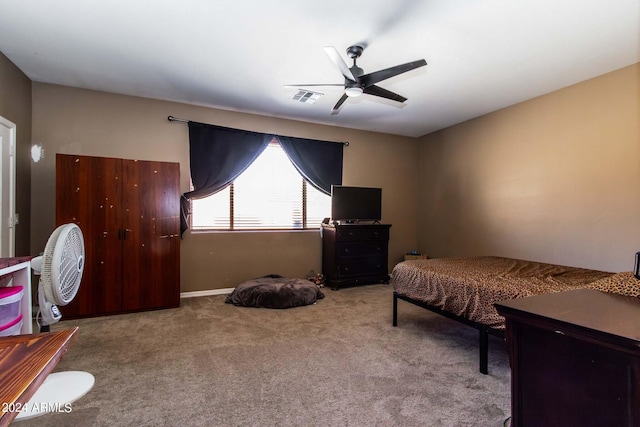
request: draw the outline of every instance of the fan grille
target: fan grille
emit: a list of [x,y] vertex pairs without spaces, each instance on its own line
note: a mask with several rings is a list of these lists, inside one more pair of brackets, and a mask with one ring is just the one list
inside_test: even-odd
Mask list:
[[79,228],[70,229],[70,232],[65,236],[65,240],[62,244],[62,252],[59,272],[58,277],[60,299],[69,302],[74,298],[77,292],[83,271],[84,261],[83,238]]
[[82,232],[76,224],[66,224],[57,228],[49,239],[44,251],[42,272],[40,280],[47,300],[59,305],[67,305],[75,296],[79,287],[84,266],[84,244]]

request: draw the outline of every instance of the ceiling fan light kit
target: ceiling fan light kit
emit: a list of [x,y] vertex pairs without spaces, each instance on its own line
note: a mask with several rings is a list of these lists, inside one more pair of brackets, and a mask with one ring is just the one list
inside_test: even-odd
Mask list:
[[357,97],[363,94],[363,89],[360,87],[356,86],[354,87],[347,87],[345,90],[345,94],[350,97]]
[[[347,56],[353,60],[353,65],[349,68],[336,49],[331,46],[327,46],[323,49],[344,77],[344,93],[334,106],[331,112],[332,115],[337,114],[340,108],[347,98],[360,96],[364,93],[375,96],[395,101],[401,103],[405,102],[407,98],[376,85],[377,83],[395,76],[423,66],[427,65],[426,61],[422,59],[366,74],[363,69],[357,66],[356,61],[363,53],[364,47],[357,45],[353,45],[346,49]],[[302,84],[300,85],[287,85],[287,87],[326,86],[343,86],[338,84],[330,84],[326,85],[318,84]]]

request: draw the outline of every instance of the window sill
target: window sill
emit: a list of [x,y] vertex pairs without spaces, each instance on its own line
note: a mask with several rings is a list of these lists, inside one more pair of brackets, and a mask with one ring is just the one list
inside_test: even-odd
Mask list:
[[260,233],[318,233],[320,227],[313,229],[255,229],[251,230],[247,229],[233,230],[205,229],[189,229],[190,234],[196,235],[199,234],[230,234],[245,233],[249,234]]

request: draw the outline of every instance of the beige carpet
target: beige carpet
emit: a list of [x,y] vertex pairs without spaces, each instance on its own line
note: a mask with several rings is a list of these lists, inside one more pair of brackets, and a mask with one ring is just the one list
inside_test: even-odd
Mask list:
[[51,329],[56,330],[76,325],[80,327],[79,336],[56,370],[84,370],[95,374],[96,382],[92,392],[73,404],[71,413],[52,414],[14,424],[18,426],[413,426],[501,426],[510,413],[509,366],[504,344],[495,337],[490,337],[489,376],[478,373],[477,331],[404,302],[399,301],[399,327],[391,327],[392,291],[390,285],[371,285],[325,292],[326,298],[311,306],[282,310],[239,308],[224,303],[224,296],[205,297],[182,300],[182,307],[178,309],[60,322]]

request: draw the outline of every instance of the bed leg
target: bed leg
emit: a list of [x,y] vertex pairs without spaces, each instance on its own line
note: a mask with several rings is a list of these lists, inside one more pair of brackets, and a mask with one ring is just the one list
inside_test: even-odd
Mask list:
[[392,326],[396,327],[397,325],[397,304],[398,300],[397,295],[394,291],[393,296],[393,307],[392,322]]
[[479,369],[482,374],[488,374],[488,332],[485,330],[479,330],[479,362],[480,366]]

